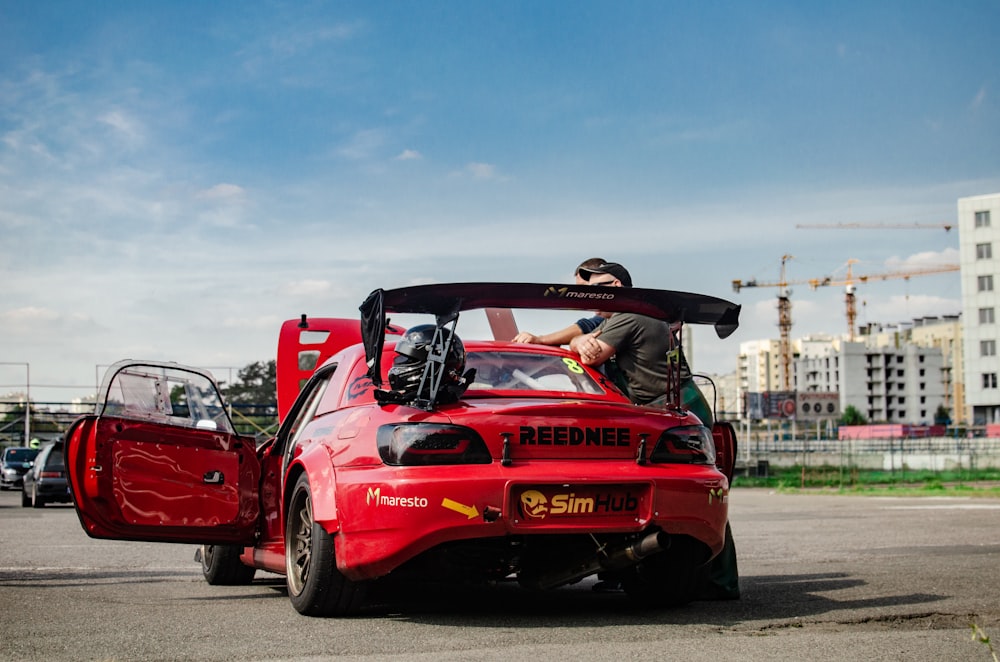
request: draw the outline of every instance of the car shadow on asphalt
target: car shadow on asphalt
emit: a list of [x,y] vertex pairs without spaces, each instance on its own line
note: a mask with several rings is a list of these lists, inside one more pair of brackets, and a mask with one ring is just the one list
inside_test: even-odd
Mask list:
[[385,585],[376,590],[363,616],[451,626],[550,627],[554,625],[570,627],[603,627],[636,623],[695,624],[730,626],[750,621],[790,619],[864,609],[873,610],[931,603],[945,599],[945,595],[913,593],[861,598],[828,594],[862,588],[867,582],[844,573],[821,573],[815,574],[756,576],[741,577],[741,598],[737,600],[695,601],[680,607],[653,609],[636,606],[624,592],[596,592],[592,578],[570,586],[548,591],[531,591],[511,582],[479,587],[459,587],[435,585]]

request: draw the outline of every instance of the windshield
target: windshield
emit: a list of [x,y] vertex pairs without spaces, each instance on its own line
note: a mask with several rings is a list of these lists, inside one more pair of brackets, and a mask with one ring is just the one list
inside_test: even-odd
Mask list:
[[476,368],[475,379],[468,390],[519,390],[603,394],[604,390],[575,359],[556,355],[501,351],[497,352],[470,352],[467,357],[466,368]]
[[7,463],[28,462],[33,462],[39,451],[38,449],[24,448],[7,448],[3,454],[3,462]]

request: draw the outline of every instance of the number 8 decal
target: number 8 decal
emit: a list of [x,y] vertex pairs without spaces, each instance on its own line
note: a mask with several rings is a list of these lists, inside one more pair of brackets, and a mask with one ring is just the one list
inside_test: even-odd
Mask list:
[[569,371],[575,373],[580,374],[584,373],[583,367],[574,359],[568,357],[564,357],[563,360],[564,364],[568,367]]

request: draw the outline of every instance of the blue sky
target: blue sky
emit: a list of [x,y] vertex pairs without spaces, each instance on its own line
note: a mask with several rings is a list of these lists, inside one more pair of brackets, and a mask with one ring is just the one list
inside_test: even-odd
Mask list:
[[[814,223],[955,223],[957,197],[1000,192],[1000,2],[971,0],[962,2],[303,2],[3,2],[0,17],[0,362],[29,363],[34,398],[57,401],[92,391],[100,367],[129,356],[220,368],[273,358],[280,321],[300,315],[351,316],[372,288],[447,281],[566,281],[579,260],[596,254],[628,265],[638,286],[708,293],[743,303],[742,328],[726,342],[696,332],[695,369],[714,372],[733,371],[739,342],[777,336],[776,287],[731,291],[732,279],[777,281],[784,253],[790,280],[843,275],[849,258],[857,275],[957,262],[957,230],[824,230],[795,228]],[[954,273],[859,287],[859,322],[899,323],[922,315],[959,313],[959,275]],[[845,328],[841,288],[793,288],[793,336]],[[544,318],[521,317],[522,327],[540,331],[576,318],[565,312]],[[0,365],[0,393],[23,382],[24,368]],[[485,333],[485,322],[469,313],[459,330],[469,336]]]

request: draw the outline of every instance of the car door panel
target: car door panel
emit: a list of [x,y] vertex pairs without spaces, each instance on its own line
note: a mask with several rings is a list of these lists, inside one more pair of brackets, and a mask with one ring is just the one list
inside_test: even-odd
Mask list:
[[[66,466],[76,507],[85,530],[93,537],[152,541],[251,544],[256,536],[260,510],[259,499],[260,464],[253,439],[236,434],[221,408],[221,398],[208,373],[173,365],[122,363],[106,380],[106,400],[99,401],[96,414],[78,419],[66,435]],[[190,395],[184,403],[175,389],[187,380],[198,385],[198,400]],[[158,397],[152,399],[150,385],[155,386]],[[206,421],[206,410],[214,418]]]
[[252,444],[235,435],[203,430],[179,429],[167,425],[133,421],[112,417],[87,417],[76,424],[67,437],[67,468],[81,521],[90,535],[103,538],[170,541],[252,543],[259,512],[257,492],[259,468]]

